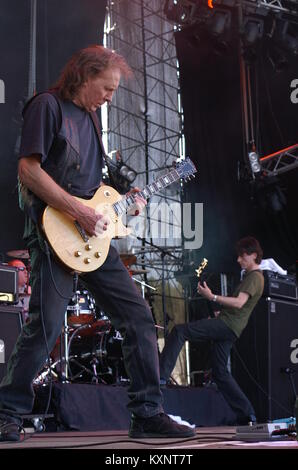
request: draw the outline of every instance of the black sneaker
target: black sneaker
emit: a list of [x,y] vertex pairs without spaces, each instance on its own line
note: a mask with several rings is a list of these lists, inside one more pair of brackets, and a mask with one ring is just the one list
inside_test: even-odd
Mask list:
[[138,417],[132,414],[129,433],[129,437],[134,438],[183,438],[192,437],[196,435],[195,430],[185,425],[181,425],[177,423],[164,413],[160,413],[160,414],[147,418]]
[[21,420],[8,416],[4,417],[0,417],[0,442],[3,441],[12,441],[16,442],[20,441],[21,424]]

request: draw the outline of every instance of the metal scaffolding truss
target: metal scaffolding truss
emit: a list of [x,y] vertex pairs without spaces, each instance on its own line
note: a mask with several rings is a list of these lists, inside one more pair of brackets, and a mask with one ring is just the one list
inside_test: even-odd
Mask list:
[[[122,0],[114,1],[108,0],[104,39],[105,45],[124,56],[133,71],[133,78],[120,85],[107,112],[103,114],[103,126],[104,140],[108,155],[112,157],[116,151],[120,152],[123,161],[138,173],[134,185],[141,188],[171,170],[173,161],[184,158],[183,111],[181,106],[179,86],[179,73],[174,36],[175,28],[166,18],[163,12],[163,3],[159,0]],[[160,282],[162,271],[160,264],[161,254],[157,246],[176,254],[174,258],[166,256],[163,274],[166,281],[174,280],[174,273],[181,266],[183,237],[181,231],[181,200],[182,182],[171,184],[163,193],[152,197],[144,216],[139,216],[134,230],[142,240],[131,237],[117,242],[119,250],[123,252],[133,251],[137,256],[137,263],[149,271],[148,276]],[[151,241],[155,246],[149,245]]]
[[[297,0],[213,0],[213,7],[223,5],[229,7],[236,7],[240,4],[245,7],[248,7],[251,12],[257,12],[263,9],[272,11],[276,13],[285,13],[291,16],[292,15],[297,18],[298,14]],[[196,0],[193,2],[198,3]]]
[[261,158],[260,157],[261,169],[265,172],[267,176],[275,176],[279,174],[284,173],[298,167],[298,144],[293,145],[293,146],[286,148],[274,153]]
[[254,1],[252,0],[248,3],[253,3],[257,5],[259,7],[265,7],[266,9],[270,9],[276,12],[280,12],[289,14],[298,17],[298,13],[297,4],[296,0],[260,0]]
[[197,23],[203,23],[214,14],[216,13],[217,9],[225,8],[232,9],[238,8],[242,6],[244,12],[250,14],[259,14],[263,15],[270,11],[279,15],[284,14],[289,18],[298,19],[298,9],[297,0],[170,0],[167,9],[169,10],[172,20],[175,15],[175,10],[176,8],[177,17],[176,21],[183,27],[184,26]]

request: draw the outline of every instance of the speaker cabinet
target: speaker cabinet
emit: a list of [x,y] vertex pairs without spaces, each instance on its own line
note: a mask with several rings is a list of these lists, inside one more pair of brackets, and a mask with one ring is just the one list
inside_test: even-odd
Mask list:
[[1,264],[0,265],[0,302],[7,304],[8,303],[18,303],[18,272],[17,268]]
[[17,339],[21,331],[22,325],[22,312],[21,308],[9,306],[0,306],[0,382],[1,382],[6,373],[8,360],[12,352],[15,345]]
[[285,301],[262,298],[257,305],[252,314],[246,328],[236,343],[232,356],[232,369],[235,379],[253,404],[259,422],[269,421],[286,417],[294,416],[295,395],[298,390],[298,303]]

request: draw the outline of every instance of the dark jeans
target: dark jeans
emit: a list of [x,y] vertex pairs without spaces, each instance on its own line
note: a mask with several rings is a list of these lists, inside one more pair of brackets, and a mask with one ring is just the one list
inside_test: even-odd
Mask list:
[[[126,370],[130,380],[128,391],[130,401],[127,407],[137,415],[145,417],[152,416],[163,411],[162,406],[162,397],[159,384],[159,365],[156,332],[151,312],[129,275],[115,248],[111,246],[106,262],[97,270],[83,275],[83,281],[98,303],[108,314],[113,325],[121,334],[123,338],[122,348]],[[40,248],[39,243],[35,242],[30,250],[32,269],[31,279],[32,291],[30,302],[30,322],[24,325],[8,364],[8,370],[0,386],[0,411],[14,416],[31,413],[34,401],[33,381],[46,362],[47,354],[41,320],[40,307],[40,301],[42,295],[42,308],[49,351],[51,352],[61,331],[67,306],[73,291],[73,276],[51,258],[53,276],[60,292],[65,298],[58,294],[51,278],[48,260],[45,254]]]
[[220,319],[204,319],[198,321],[177,325],[172,329],[166,340],[165,346],[160,357],[160,373],[161,379],[168,380],[177,360],[180,351],[186,340],[191,341],[213,340],[212,361],[212,370],[213,378],[220,391],[239,419],[255,414],[253,407],[232,376],[227,369],[228,358],[233,344],[237,338],[231,329]]

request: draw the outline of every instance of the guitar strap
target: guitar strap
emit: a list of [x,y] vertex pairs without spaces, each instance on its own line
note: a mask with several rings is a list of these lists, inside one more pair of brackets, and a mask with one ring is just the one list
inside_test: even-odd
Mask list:
[[102,139],[100,125],[97,113],[95,112],[90,112],[90,116],[92,120],[98,139],[102,153],[103,157],[108,169],[108,172],[110,180],[117,191],[120,192],[117,186],[118,186],[116,182],[110,167],[109,158],[106,153],[105,150]]

